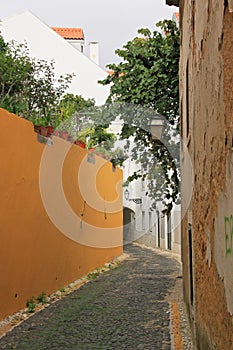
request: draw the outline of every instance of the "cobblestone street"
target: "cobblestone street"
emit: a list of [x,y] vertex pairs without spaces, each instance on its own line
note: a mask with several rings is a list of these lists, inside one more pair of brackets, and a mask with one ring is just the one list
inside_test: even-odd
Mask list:
[[177,292],[180,298],[181,289],[174,294],[174,288],[179,278],[180,270],[179,262],[167,254],[150,250],[136,245],[125,246],[125,253],[129,254],[128,258],[121,263],[117,268],[101,274],[75,291],[46,308],[30,317],[0,339],[0,349],[37,350],[110,350],[135,349],[150,350],[162,350],[177,349],[172,343],[171,328],[171,300]]

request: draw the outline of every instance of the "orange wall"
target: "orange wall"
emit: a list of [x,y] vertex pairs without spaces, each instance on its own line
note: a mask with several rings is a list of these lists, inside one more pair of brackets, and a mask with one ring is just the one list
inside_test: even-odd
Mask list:
[[25,307],[27,299],[33,296],[38,296],[43,290],[48,295],[114,258],[122,254],[122,205],[121,190],[122,172],[119,168],[113,173],[111,164],[96,156],[94,165],[86,161],[86,151],[57,137],[53,137],[53,146],[48,146],[38,142],[31,123],[4,110],[0,109],[0,188],[1,192],[0,211],[0,319]]

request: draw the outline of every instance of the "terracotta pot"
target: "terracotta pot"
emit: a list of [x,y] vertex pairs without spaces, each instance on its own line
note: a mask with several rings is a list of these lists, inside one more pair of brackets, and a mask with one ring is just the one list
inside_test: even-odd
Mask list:
[[54,130],[53,132],[53,136],[59,136],[59,131],[58,130]]
[[47,132],[50,137],[53,133],[53,127],[51,126],[47,126]]
[[41,135],[46,137],[48,133],[47,127],[43,126],[40,126],[40,133]]
[[67,140],[69,135],[67,131],[61,131],[60,133],[60,137],[66,140]]
[[68,137],[68,141],[72,143],[74,142],[74,138],[70,135]]
[[86,147],[85,143],[81,141],[77,140],[74,142],[74,143],[79,146],[85,149]]
[[104,158],[104,154],[101,152],[97,152],[96,155],[101,157]]
[[34,125],[34,130],[36,133],[40,133],[40,126],[36,125]]

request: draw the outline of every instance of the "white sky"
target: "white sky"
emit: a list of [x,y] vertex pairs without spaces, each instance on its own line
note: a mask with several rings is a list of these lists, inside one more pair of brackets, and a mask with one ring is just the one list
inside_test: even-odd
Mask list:
[[147,27],[153,30],[155,29],[155,25],[159,20],[172,18],[173,13],[178,11],[178,7],[172,7],[165,5],[165,0],[98,0],[10,0],[0,0],[0,19],[29,10],[30,11],[48,25],[52,26],[75,27],[81,27],[84,31],[86,45],[91,41],[98,41],[100,44],[100,64],[103,68],[107,63],[120,62],[114,52],[116,48],[120,48],[130,40],[137,36],[137,28]]

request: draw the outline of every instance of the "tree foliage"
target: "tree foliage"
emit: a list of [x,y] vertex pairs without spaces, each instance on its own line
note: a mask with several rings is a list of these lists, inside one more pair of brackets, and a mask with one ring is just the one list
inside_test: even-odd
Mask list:
[[95,105],[95,100],[90,98],[85,100],[82,96],[65,92],[71,81],[73,75],[62,76],[56,79],[55,74],[54,63],[31,58],[26,45],[15,43],[17,42],[6,43],[0,35],[0,106],[31,121],[37,125],[52,126],[59,131],[66,130],[74,139],[78,139],[88,143],[87,148],[95,147],[96,153],[106,153],[109,159],[115,158],[122,153],[117,150],[112,151],[116,137],[114,134],[107,132],[106,127],[92,124],[96,120],[95,116],[99,116],[101,112]]
[[108,102],[118,101],[133,104],[139,104],[155,110],[163,115],[172,125],[177,118],[179,106],[179,78],[178,74],[179,58],[179,31],[174,22],[166,20],[157,24],[165,34],[163,34],[156,30],[152,32],[148,29],[141,29],[137,32],[143,37],[137,37],[130,41],[121,49],[116,50],[116,54],[124,60],[119,64],[111,64],[107,67],[114,72],[101,82],[103,85],[111,84],[111,91]]
[[35,59],[30,57],[26,45],[13,42],[5,43],[2,37],[0,37],[0,106],[12,112],[32,121],[35,123],[39,120],[47,125],[51,123],[55,117],[60,100],[68,87],[72,79],[72,75],[61,76],[57,79],[55,76],[54,63]]
[[87,119],[95,108],[95,100],[90,98],[85,100],[82,96],[68,93],[61,98],[59,103],[57,107],[56,119],[54,124],[55,128],[62,128],[64,127],[69,130],[71,135],[76,136],[77,132],[89,125]]
[[[156,200],[162,199],[166,208],[164,212],[170,212],[174,203],[179,199],[179,145],[177,141],[177,132],[179,128],[179,78],[178,74],[179,66],[179,31],[173,21],[166,20],[157,24],[161,31],[157,30],[152,32],[148,29],[141,29],[137,32],[142,36],[135,38],[120,49],[116,50],[117,55],[121,57],[123,61],[118,64],[111,64],[107,67],[113,72],[100,84],[111,86],[110,95],[107,102],[114,107],[107,106],[107,110],[114,110],[113,114],[106,112],[111,122],[117,114],[124,122],[121,134],[122,139],[129,139],[133,137],[135,146],[132,153],[132,159],[141,164],[141,170],[132,175],[128,180],[131,181],[139,177],[147,177],[150,182],[150,196]],[[152,140],[148,126],[153,118],[155,112],[160,114],[164,117],[166,128],[162,141],[158,140]]]
[[75,114],[76,113],[88,110],[91,110],[95,105],[95,100],[90,98],[86,100],[82,96],[69,93],[65,94],[60,101],[59,106],[59,110],[61,114],[61,116],[65,119],[70,116]]

